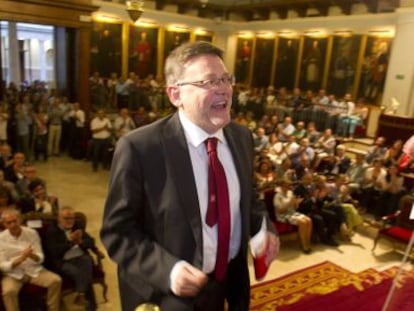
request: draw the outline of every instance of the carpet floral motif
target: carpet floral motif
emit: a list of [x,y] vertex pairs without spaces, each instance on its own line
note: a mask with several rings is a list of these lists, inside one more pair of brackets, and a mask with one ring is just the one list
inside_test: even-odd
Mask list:
[[[287,275],[277,279],[257,284],[251,288],[251,300],[250,311],[274,311],[283,306],[294,304],[304,299],[318,295],[326,295],[334,292],[344,287],[349,287],[354,288],[358,293],[395,276],[399,268],[394,267],[381,272],[371,268],[359,273],[354,273],[327,261]],[[410,277],[414,277],[412,273]]]

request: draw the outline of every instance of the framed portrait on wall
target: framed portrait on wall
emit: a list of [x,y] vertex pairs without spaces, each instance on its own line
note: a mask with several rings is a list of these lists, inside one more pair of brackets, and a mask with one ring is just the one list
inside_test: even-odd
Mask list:
[[250,38],[243,38],[239,37],[237,41],[236,61],[235,68],[235,74],[237,83],[248,83],[251,58],[252,50],[252,46],[253,40]]
[[333,36],[332,56],[330,62],[328,81],[327,88],[328,92],[336,95],[337,98],[341,98],[347,93],[352,93],[352,88],[354,84],[356,70],[357,70],[358,57],[361,45],[361,35],[354,35],[352,36]]
[[184,32],[166,31],[165,34],[164,56],[165,59],[171,51],[182,44],[189,41],[190,39],[190,33],[188,32]]
[[113,72],[119,76],[121,74],[122,62],[122,24],[105,23],[97,22],[93,22],[93,25],[91,37],[91,48],[90,52],[91,60],[91,66],[90,70],[91,74],[95,72],[99,72],[100,76],[105,78],[109,78]]
[[386,75],[387,72],[392,42],[392,38],[375,37],[368,36],[363,61],[361,65],[361,77],[359,85],[358,96],[363,97],[372,104],[379,104],[383,92]]
[[158,28],[150,28],[138,27],[131,25],[130,28],[130,35],[128,60],[128,72],[135,72],[140,78],[144,79],[151,74],[155,76],[157,71],[157,52]]
[[213,38],[212,34],[206,34],[200,35],[202,34],[196,34],[195,37],[195,41],[202,41],[211,42],[209,43],[213,42]]
[[278,44],[276,64],[275,73],[275,79],[274,84],[276,88],[285,87],[289,90],[291,90],[294,88],[296,71],[297,67],[297,63],[299,46],[299,39],[295,38],[288,38],[280,37],[278,40]]
[[301,63],[300,88],[303,90],[308,90],[317,91],[321,86],[323,79],[323,75],[325,67],[325,62],[327,42],[327,38],[323,38],[311,37],[305,36],[304,41],[303,53]]
[[259,87],[268,87],[270,84],[271,75],[273,58],[274,52],[275,40],[272,38],[256,38],[256,46],[254,64],[252,86]]

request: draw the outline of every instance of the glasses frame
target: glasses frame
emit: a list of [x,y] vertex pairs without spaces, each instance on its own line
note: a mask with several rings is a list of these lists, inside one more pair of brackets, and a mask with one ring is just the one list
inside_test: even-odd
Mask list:
[[235,76],[234,75],[230,75],[228,76],[223,76],[219,78],[215,78],[199,80],[195,81],[188,81],[176,83],[177,88],[178,87],[187,85],[191,85],[204,88],[206,89],[210,89],[214,87],[216,87],[220,85],[230,86],[234,86],[236,82]]

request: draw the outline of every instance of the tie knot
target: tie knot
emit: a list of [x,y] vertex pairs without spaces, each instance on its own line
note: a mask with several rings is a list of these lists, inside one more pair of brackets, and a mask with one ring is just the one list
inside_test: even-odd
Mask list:
[[211,137],[207,139],[206,140],[207,151],[208,153],[212,152],[216,152],[217,147],[217,143],[218,141],[216,137]]

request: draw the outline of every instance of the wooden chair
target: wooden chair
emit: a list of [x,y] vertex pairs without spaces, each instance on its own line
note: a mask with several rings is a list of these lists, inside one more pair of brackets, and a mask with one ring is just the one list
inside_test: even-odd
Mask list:
[[408,244],[414,229],[414,221],[409,218],[414,202],[414,197],[410,195],[405,195],[400,199],[399,204],[399,208],[396,213],[382,217],[384,224],[379,230],[374,242],[373,246],[372,251],[374,251],[379,240],[384,239],[390,241],[396,250],[396,246],[402,246],[404,250]]

